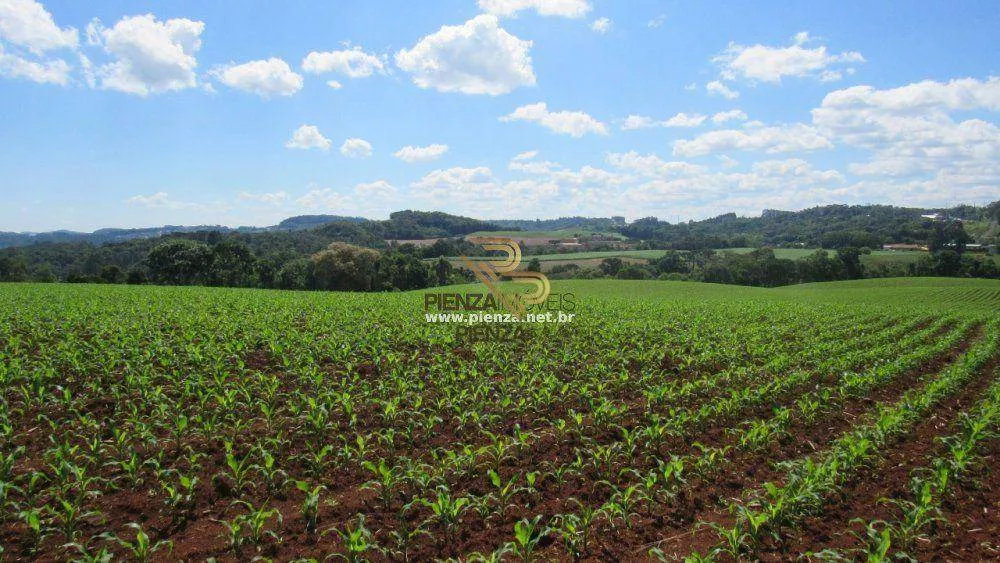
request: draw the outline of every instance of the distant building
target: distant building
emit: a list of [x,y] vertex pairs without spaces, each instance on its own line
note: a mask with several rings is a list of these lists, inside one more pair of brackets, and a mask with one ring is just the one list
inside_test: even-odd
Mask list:
[[897,243],[895,244],[884,244],[882,247],[883,250],[900,251],[927,251],[928,247],[923,245],[917,244]]

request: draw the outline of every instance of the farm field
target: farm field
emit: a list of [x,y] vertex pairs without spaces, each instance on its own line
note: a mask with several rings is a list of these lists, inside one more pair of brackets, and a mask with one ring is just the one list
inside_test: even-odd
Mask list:
[[[629,258],[640,260],[655,260],[661,258],[666,252],[662,250],[611,250],[607,251],[589,251],[530,255],[525,255],[525,259],[537,259],[541,262],[555,262],[559,264],[567,264],[574,263],[582,266],[587,265],[598,264],[603,259],[612,257]],[[861,256],[862,263],[868,266],[876,266],[880,264],[900,263],[905,264],[916,263],[920,257],[927,253],[911,251],[899,251],[873,250],[871,254]],[[776,248],[774,252],[776,258],[796,260],[808,257],[819,249]],[[738,254],[750,253],[754,248],[729,248],[727,249],[716,249],[716,252],[732,252]],[[992,257],[1000,266],[1000,255]],[[450,257],[449,260],[458,263],[459,257]],[[832,255],[836,254],[836,250],[827,250]]]
[[[916,559],[982,560],[1000,558],[1000,480],[994,468],[1000,447],[1000,281],[907,278],[809,284],[771,289],[681,282],[598,280],[552,281],[553,292],[575,294],[574,323],[528,326],[516,339],[476,342],[455,339],[455,325],[425,322],[423,292],[364,294],[110,285],[0,284],[0,560],[206,560],[321,560],[333,554],[350,561],[503,560],[789,560],[802,556],[864,560],[870,554],[903,552]],[[479,285],[448,288],[482,292]]]
[[620,233],[610,231],[606,232],[575,228],[567,228],[565,229],[548,230],[500,231],[479,231],[466,236],[474,237],[483,236],[493,236],[510,237],[517,240],[528,239],[558,239],[573,238],[579,236],[602,235],[608,237],[625,239]]

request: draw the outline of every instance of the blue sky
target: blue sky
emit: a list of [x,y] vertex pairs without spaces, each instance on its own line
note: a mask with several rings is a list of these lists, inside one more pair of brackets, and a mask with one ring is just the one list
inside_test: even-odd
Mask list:
[[103,2],[0,0],[0,192],[0,230],[84,229],[181,224],[267,225],[296,214],[329,213],[383,218],[397,209],[434,209],[487,218],[627,215],[630,219],[654,215],[674,222],[724,213],[757,214],[764,208],[798,209],[828,203],[885,203],[930,207],[1000,199],[1000,41],[1000,13],[995,2],[855,2],[789,3],[563,0],[328,1],[316,2]]

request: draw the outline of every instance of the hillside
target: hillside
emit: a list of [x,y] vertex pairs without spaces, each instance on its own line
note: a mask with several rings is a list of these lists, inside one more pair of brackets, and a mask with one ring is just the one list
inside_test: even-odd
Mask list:
[[886,243],[910,243],[927,244],[934,234],[937,225],[954,220],[976,224],[978,233],[984,235],[982,244],[996,244],[994,238],[985,240],[990,228],[980,226],[1000,222],[1000,200],[984,207],[962,206],[946,209],[909,208],[879,205],[852,206],[836,205],[817,207],[795,212],[772,210],[765,210],[760,217],[741,217],[731,213],[704,220],[671,224],[652,217],[634,221],[620,231],[631,238],[660,242],[679,249],[775,246],[799,246],[813,248],[833,248],[848,246],[876,248]]

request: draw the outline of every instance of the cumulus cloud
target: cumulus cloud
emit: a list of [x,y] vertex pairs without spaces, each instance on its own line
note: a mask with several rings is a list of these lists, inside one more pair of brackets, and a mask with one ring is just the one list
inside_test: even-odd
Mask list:
[[3,0],[0,4],[0,39],[7,43],[27,49],[35,55],[41,55],[49,51],[60,49],[74,49],[78,46],[79,38],[77,30],[71,27],[61,28],[56,24],[52,16],[41,3],[34,0]]
[[630,115],[623,121],[621,126],[622,130],[633,130],[656,127],[676,127],[687,128],[700,126],[707,118],[705,115],[695,113],[691,114],[681,112],[665,120],[657,120],[647,116],[635,115]]
[[826,81],[839,79],[840,75],[831,66],[865,63],[864,57],[856,51],[846,51],[835,54],[829,53],[826,47],[821,45],[811,48],[803,45],[811,39],[807,32],[801,32],[794,37],[791,45],[783,47],[775,47],[758,44],[746,46],[731,42],[723,52],[712,59],[721,69],[722,77],[727,80],[741,78],[757,81],[777,83],[785,76],[799,77],[814,76]]
[[599,34],[606,34],[613,26],[613,21],[606,17],[602,17],[593,21],[590,26],[592,31]]
[[706,91],[711,95],[717,95],[725,98],[731,100],[735,99],[739,97],[739,92],[732,89],[727,86],[720,81],[717,80],[711,81],[706,84]]
[[499,119],[504,122],[519,121],[535,122],[557,133],[568,135],[575,138],[579,138],[586,134],[591,133],[603,135],[607,134],[607,126],[583,111],[564,111],[550,112],[545,102],[534,103],[516,108],[513,112]]
[[418,163],[431,161],[437,159],[448,151],[449,147],[443,144],[433,144],[422,147],[416,146],[405,146],[398,150],[393,156],[408,163]]
[[539,154],[538,150],[533,150],[520,153],[513,157],[508,164],[508,170],[524,172],[530,174],[548,174],[554,169],[560,167],[557,163],[546,161],[540,161],[534,160]]
[[691,157],[726,151],[762,151],[768,153],[807,151],[832,148],[832,143],[815,128],[801,123],[790,125],[754,128],[747,130],[722,130],[706,132],[690,140],[679,140],[674,143],[673,152],[676,156]]
[[334,80],[330,80],[326,83],[329,88],[336,90],[342,88],[342,84],[338,81]]
[[[951,195],[952,201],[982,201],[990,189],[995,196],[1000,186],[1000,126],[979,117],[957,120],[954,112],[985,111],[1000,111],[1000,78],[992,77],[985,80],[966,78],[942,82],[927,80],[895,88],[881,90],[870,86],[858,86],[830,92],[812,113],[813,123],[827,135],[846,145],[870,151],[870,161],[850,164],[849,170],[856,175],[904,182],[890,184],[899,199],[910,193],[916,202],[945,201],[928,195],[936,188]],[[858,184],[870,198],[876,184],[863,182]]]
[[653,29],[659,28],[665,23],[666,19],[666,14],[660,14],[647,22],[647,27]]
[[291,138],[285,143],[285,147],[291,149],[311,149],[315,148],[323,150],[328,150],[332,144],[331,140],[323,136],[317,126],[304,124],[294,131]]
[[0,77],[29,80],[38,83],[65,85],[70,82],[71,65],[63,59],[45,56],[48,52],[58,50],[76,50],[79,44],[79,36],[75,27],[60,28],[43,5],[34,0],[1,0],[0,5]]
[[630,151],[626,153],[610,153],[606,155],[605,160],[609,165],[634,172],[642,176],[651,177],[663,177],[701,174],[705,172],[706,167],[682,161],[666,161],[654,154],[642,155],[635,151]]
[[412,48],[400,50],[394,57],[397,66],[409,74],[418,87],[426,89],[431,88],[444,92],[459,92],[467,94],[479,94],[498,95],[507,93],[521,86],[532,86],[536,81],[529,52],[533,42],[519,39],[500,27],[496,16],[484,13],[460,25],[442,27],[436,32],[422,38]]
[[705,115],[697,114],[687,114],[682,112],[677,114],[663,122],[664,127],[696,127],[701,125],[705,121],[706,117]]
[[94,81],[102,88],[143,96],[197,87],[196,69],[198,62],[195,55],[201,46],[201,35],[205,27],[203,22],[186,19],[172,19],[161,21],[151,14],[121,18],[112,28],[105,28],[100,20],[94,19],[87,27],[88,44],[100,46],[113,60],[94,69]]
[[734,109],[714,114],[711,119],[716,124],[722,124],[729,121],[735,120],[740,121],[744,121],[748,119],[748,117],[746,113],[739,109]]
[[429,192],[442,191],[449,193],[459,191],[478,191],[495,186],[494,180],[490,168],[482,166],[473,168],[463,167],[457,167],[446,169],[440,169],[432,171],[419,180],[411,184],[411,187]]
[[351,158],[366,158],[372,155],[373,151],[372,145],[368,141],[358,138],[347,138],[340,148],[340,152],[345,156]]
[[621,129],[627,131],[655,127],[660,123],[651,117],[631,114],[622,122]]
[[47,83],[65,85],[69,82],[72,67],[62,59],[57,59],[38,61],[30,60],[23,57],[5,52],[2,45],[0,45],[0,76],[18,79],[25,79],[39,83]]
[[272,57],[268,59],[251,61],[241,64],[232,64],[214,69],[211,74],[220,82],[232,88],[255,94],[265,99],[275,96],[290,96],[298,92],[303,86],[303,80],[302,76],[294,72],[284,60]]
[[391,184],[384,180],[379,180],[373,182],[357,184],[354,189],[356,194],[364,198],[371,198],[386,199],[397,195],[397,189]]
[[326,52],[311,52],[302,60],[302,69],[306,72],[315,74],[338,73],[351,78],[361,78],[368,77],[377,72],[385,72],[385,57],[367,53],[359,46],[348,49]]
[[354,204],[353,199],[349,196],[338,192],[330,188],[314,188],[302,196],[296,199],[295,203],[301,207],[311,210],[315,210],[320,209],[332,211],[344,211],[345,208],[351,208]]
[[520,11],[533,10],[542,16],[558,16],[570,18],[581,18],[590,12],[592,8],[587,0],[479,0],[478,5],[482,10],[500,17],[515,17]]

